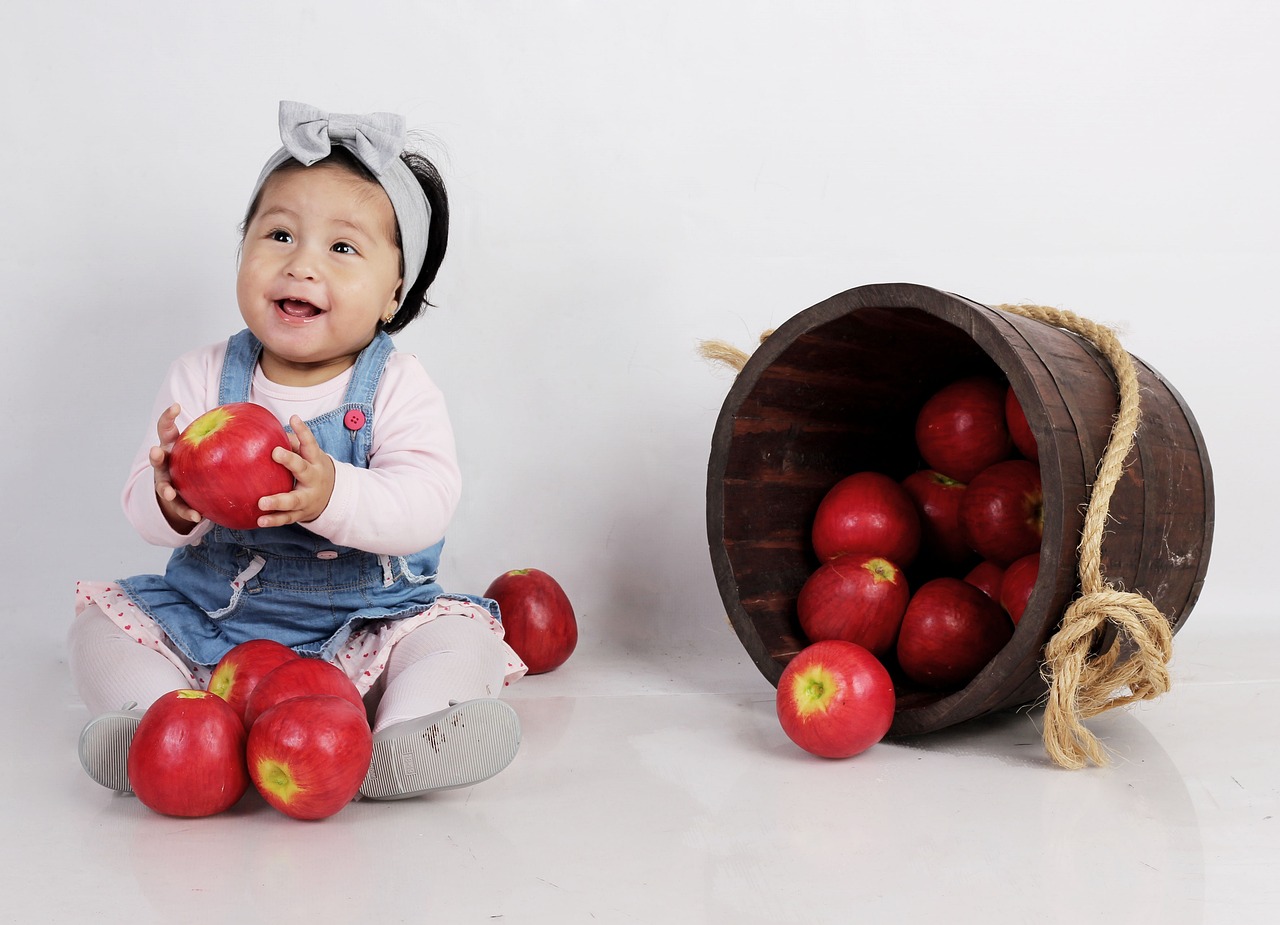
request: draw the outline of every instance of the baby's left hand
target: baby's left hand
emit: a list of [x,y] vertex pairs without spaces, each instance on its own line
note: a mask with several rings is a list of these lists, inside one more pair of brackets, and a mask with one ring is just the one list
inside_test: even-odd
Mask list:
[[295,415],[289,420],[293,431],[290,435],[293,452],[277,447],[271,457],[294,474],[296,482],[293,491],[263,497],[259,502],[260,509],[269,512],[258,519],[258,527],[275,527],[297,522],[305,523],[315,520],[326,508],[334,488],[335,466],[333,459],[320,448],[314,436],[301,418]]

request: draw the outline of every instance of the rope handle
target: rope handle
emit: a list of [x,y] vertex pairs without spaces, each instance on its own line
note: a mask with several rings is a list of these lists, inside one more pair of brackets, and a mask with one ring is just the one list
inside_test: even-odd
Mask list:
[[[1140,424],[1140,401],[1136,367],[1113,330],[1067,311],[1045,306],[1002,304],[993,308],[1070,331],[1091,343],[1111,366],[1118,384],[1119,408],[1091,491],[1079,545],[1078,571],[1081,593],[1066,609],[1059,628],[1046,645],[1041,673],[1049,687],[1045,708],[1043,739],[1048,756],[1062,768],[1080,769],[1089,761],[1104,767],[1110,761],[1098,738],[1083,724],[1083,720],[1135,701],[1153,699],[1171,689],[1168,665],[1172,655],[1172,632],[1168,622],[1151,601],[1139,594],[1114,588],[1101,573],[1101,550],[1113,495]],[[750,355],[724,341],[701,341],[699,351],[703,358],[741,372]],[[1118,631],[1107,652],[1091,655],[1109,624]],[[1119,661],[1126,637],[1134,645],[1131,655]],[[760,335],[761,344],[773,333],[771,329]]]
[[[1110,365],[1118,382],[1119,408],[1090,495],[1079,546],[1078,570],[1081,594],[1066,609],[1060,627],[1046,645],[1042,674],[1049,686],[1045,710],[1043,737],[1048,755],[1062,768],[1079,769],[1089,761],[1104,767],[1110,760],[1096,737],[1081,721],[1127,703],[1156,698],[1171,688],[1168,664],[1172,655],[1172,631],[1167,620],[1149,599],[1143,595],[1114,588],[1102,575],[1101,551],[1113,493],[1122,475],[1140,423],[1140,397],[1136,367],[1113,330],[1067,311],[1037,305],[996,305],[998,309],[1073,332],[1094,345]],[[1109,623],[1117,629],[1117,635],[1107,652],[1090,655]],[[1120,662],[1125,637],[1133,643],[1132,654]]]

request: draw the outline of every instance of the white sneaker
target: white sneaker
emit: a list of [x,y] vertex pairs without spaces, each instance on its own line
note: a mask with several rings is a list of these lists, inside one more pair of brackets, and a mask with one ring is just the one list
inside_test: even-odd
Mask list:
[[372,762],[359,792],[366,798],[376,800],[394,800],[417,796],[432,791],[470,786],[492,777],[509,765],[518,751],[521,735],[519,719],[514,709],[504,702],[490,697],[454,704],[440,712],[395,724],[374,735]]
[[134,709],[136,703],[128,703],[119,711],[105,713],[91,720],[84,728],[80,736],[78,749],[80,762],[86,773],[97,783],[112,790],[123,793],[132,793],[127,771],[127,762],[130,745],[142,715],[141,711]]

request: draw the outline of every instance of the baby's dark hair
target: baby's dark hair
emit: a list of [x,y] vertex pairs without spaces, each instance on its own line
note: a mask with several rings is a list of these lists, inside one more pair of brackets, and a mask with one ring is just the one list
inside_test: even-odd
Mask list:
[[[424,155],[414,152],[404,152],[401,157],[421,186],[431,211],[426,254],[413,286],[403,296],[400,307],[393,319],[382,327],[390,334],[402,329],[421,314],[431,304],[427,299],[427,291],[437,275],[447,250],[449,230],[449,203],[443,179],[433,162]],[[397,244],[399,245],[399,229],[397,228]]]
[[[397,333],[419,316],[430,304],[426,298],[428,290],[438,273],[447,249],[449,226],[449,209],[447,193],[440,173],[429,158],[416,152],[406,151],[399,156],[409,168],[422,188],[431,212],[426,253],[421,267],[411,288],[403,294],[399,308],[391,321],[380,325],[388,333]],[[334,147],[329,155],[318,163],[337,165],[374,184],[379,183],[370,170],[345,148]],[[240,228],[242,238],[260,205],[261,195],[260,191],[250,205]],[[298,161],[289,160],[276,169],[275,173],[304,168]],[[396,242],[403,256],[403,245],[397,223]],[[409,269],[401,266],[402,275]]]

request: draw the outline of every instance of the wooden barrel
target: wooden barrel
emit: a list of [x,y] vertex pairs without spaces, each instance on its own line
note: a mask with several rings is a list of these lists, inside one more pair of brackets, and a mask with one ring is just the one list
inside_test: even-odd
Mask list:
[[[1119,404],[1110,366],[1087,341],[1062,329],[913,283],[852,288],[797,314],[766,339],[743,368],[726,398],[714,431],[708,472],[707,513],[709,545],[718,586],[735,633],[761,672],[775,687],[785,665],[807,642],[798,623],[795,598],[819,563],[810,546],[810,526],[820,499],[841,477],[869,469],[900,478],[921,467],[913,436],[916,413],[927,397],[949,381],[983,372],[1004,378],[1013,387],[1038,443],[1044,496],[1044,524],[1039,579],[1011,640],[967,686],[950,694],[925,691],[898,677],[898,710],[890,735],[925,734],[987,713],[1030,703],[1043,696],[1042,651],[1078,589],[1077,549],[1089,492]],[[1213,525],[1213,493],[1209,460],[1199,428],[1180,395],[1155,370],[1135,358],[1141,392],[1142,423],[1111,503],[1111,528],[1103,545],[1103,573],[1115,587],[1149,596],[1177,632],[1198,597],[1207,566]]]

